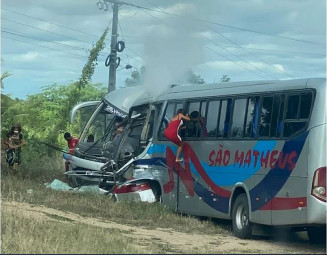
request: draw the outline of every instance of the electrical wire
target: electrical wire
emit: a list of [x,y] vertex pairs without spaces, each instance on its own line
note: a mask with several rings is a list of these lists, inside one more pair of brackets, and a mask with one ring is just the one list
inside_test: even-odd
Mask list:
[[[209,24],[216,25],[229,28],[258,34],[270,36],[283,39],[295,41],[310,44],[320,45],[325,47],[325,43],[315,42],[314,41],[302,40],[285,36],[277,35],[266,33],[263,32],[250,29],[237,27],[235,26],[228,25],[221,23],[208,21],[203,19],[196,18],[194,19],[200,22]],[[127,5],[129,5],[140,9],[152,11],[157,12],[176,17],[183,18],[188,18],[187,16],[171,13],[162,10],[158,10],[141,6],[137,5],[127,2],[121,1],[120,3]]]
[[295,78],[289,74],[278,69],[270,63],[264,60],[253,53],[245,48],[244,48],[232,40],[225,36],[221,33],[208,26],[207,26],[210,30],[216,33],[226,40],[238,46],[245,51],[264,63],[268,65],[274,69],[290,78]]
[[60,27],[61,27],[77,32],[91,36],[95,37],[99,37],[96,35],[95,35],[85,32],[69,27],[64,25],[48,21],[47,20],[35,17],[25,14],[15,11],[2,7],[1,8],[1,9],[6,11],[14,13],[30,18],[44,22],[50,24]]
[[56,51],[62,52],[68,54],[74,55],[80,57],[84,58],[83,59],[87,58],[87,56],[84,56],[70,52],[62,50],[49,47],[43,45],[35,44],[30,42],[22,41],[24,40],[15,39],[8,37],[4,35],[1,35],[2,38],[9,39],[14,41],[21,42],[23,43],[32,45],[44,48],[49,49]]
[[63,46],[72,48],[80,50],[84,50],[84,51],[88,52],[91,50],[88,50],[88,49],[76,46],[73,46],[71,45],[58,42],[45,39],[38,38],[29,36],[29,35],[22,33],[17,32],[17,31],[1,29],[1,31],[5,33],[14,35],[18,36],[23,37],[34,40],[48,42],[56,44]]
[[[118,23],[122,36],[123,41],[125,42],[124,34],[123,33],[120,22],[118,20]],[[124,53],[127,55],[128,64],[130,65],[130,62],[128,54]]]
[[93,42],[86,41],[80,40],[76,38],[64,35],[54,32],[34,26],[26,24],[12,20],[2,17],[1,19],[5,20],[18,24],[29,27],[31,27],[31,28],[43,31],[63,37],[73,40],[78,41],[83,43],[92,44]]
[[[215,42],[209,38],[205,36],[201,35],[201,37],[206,38],[204,39],[208,40],[218,46],[232,55],[247,63],[247,64],[264,73],[276,79],[276,77],[268,73],[260,68],[257,67],[245,60],[241,57],[236,55],[229,51],[230,50],[225,49]],[[156,17],[151,14],[150,14],[146,11],[142,9],[141,10],[150,16],[154,18],[160,22],[170,27],[172,26]],[[252,70],[241,65],[244,68],[253,72]],[[234,61],[230,60],[232,59],[226,58],[230,61],[232,61],[233,64],[234,62]],[[257,74],[259,77],[264,78],[262,75],[259,75]],[[235,63],[239,64],[236,61]]]

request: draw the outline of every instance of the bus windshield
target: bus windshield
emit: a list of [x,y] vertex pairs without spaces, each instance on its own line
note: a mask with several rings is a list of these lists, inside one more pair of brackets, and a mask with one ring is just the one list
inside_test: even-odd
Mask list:
[[79,142],[77,148],[80,152],[89,154],[96,155],[102,154],[102,149],[104,144],[112,141],[116,135],[117,130],[116,129],[124,120],[124,115],[116,111],[113,107],[109,105],[104,102],[102,102],[97,108],[85,126],[83,131],[80,137]]

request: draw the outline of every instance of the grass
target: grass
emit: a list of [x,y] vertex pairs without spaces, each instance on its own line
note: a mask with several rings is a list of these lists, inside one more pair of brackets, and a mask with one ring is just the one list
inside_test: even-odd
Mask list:
[[[10,173],[2,176],[1,185],[2,199],[8,201],[23,202],[35,205],[40,205],[68,212],[72,212],[87,217],[98,218],[128,225],[139,226],[149,229],[161,228],[189,233],[215,234],[228,232],[227,228],[218,228],[215,223],[208,220],[200,220],[193,217],[180,215],[169,210],[161,204],[157,203],[152,204],[132,202],[116,202],[108,196],[91,193],[76,193],[51,190],[45,187],[44,182],[52,182],[55,178],[65,181],[64,170],[61,158],[57,159],[45,159],[38,163],[30,163],[26,162],[21,165],[17,174]],[[104,230],[69,221],[63,222],[60,216],[48,215],[52,221],[45,222],[25,221],[20,214],[10,215],[5,212],[2,216],[2,253],[117,253],[174,252],[167,245],[156,242],[147,245],[146,249],[134,240],[126,240],[122,232],[111,234]],[[36,234],[28,229],[37,230]],[[115,247],[124,247],[123,251]]]
[[2,253],[12,253],[16,254],[21,253],[34,253],[38,254],[45,253],[75,253],[79,254],[86,253],[110,254],[115,253],[155,253],[161,251],[153,246],[146,248],[140,247],[134,239],[123,235],[119,230],[115,230],[96,227],[80,224],[69,223],[69,224],[58,221],[49,221],[40,219],[36,220],[28,219],[19,212],[10,213],[3,209],[2,214]]
[[226,230],[219,229],[213,222],[204,220],[199,220],[193,217],[180,215],[172,212],[159,203],[154,204],[131,202],[116,202],[108,196],[89,193],[77,193],[58,191],[47,189],[43,183],[28,179],[24,179],[14,176],[7,176],[2,179],[2,198],[11,201],[24,202],[37,205],[41,205],[57,209],[76,213],[86,217],[95,217],[113,221],[119,223],[142,226],[149,228],[170,228],[178,231],[211,234],[222,233],[226,233]]

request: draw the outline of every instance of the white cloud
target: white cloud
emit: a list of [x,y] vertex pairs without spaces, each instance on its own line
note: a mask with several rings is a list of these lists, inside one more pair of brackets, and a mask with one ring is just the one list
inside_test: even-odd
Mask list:
[[[130,0],[127,2],[158,10],[159,12],[147,10],[143,11],[134,7],[124,5],[120,7],[119,21],[123,32],[119,31],[119,41],[125,34],[126,50],[123,52],[129,55],[129,60],[134,67],[140,67],[151,54],[153,60],[152,65],[161,66],[165,69],[186,64],[191,67],[207,81],[211,82],[224,73],[229,75],[233,80],[258,79],[257,73],[263,73],[236,57],[240,56],[253,65],[279,77],[284,76],[276,70],[287,72],[296,77],[307,76],[321,76],[325,71],[326,65],[324,57],[320,56],[291,53],[292,52],[302,52],[324,54],[326,50],[324,45],[316,45],[283,39],[275,35],[282,35],[307,41],[326,42],[326,0],[276,0],[272,1],[254,0],[208,0],[204,1],[192,0],[150,0],[144,1]],[[2,10],[2,17],[50,31],[42,31],[3,20],[1,28],[27,34],[29,37],[67,44],[78,47],[90,49],[110,23],[112,16],[112,11],[105,12],[98,9],[96,1],[84,0],[60,0],[52,1],[24,0],[24,6],[20,0],[11,0],[2,2],[2,7],[74,29],[71,30],[14,13]],[[84,51],[52,43],[1,33],[14,40],[2,38],[2,69],[14,73],[6,83],[5,93],[18,84],[25,84],[32,92],[37,91],[39,87],[56,82],[65,83],[78,78],[87,59],[87,55]],[[103,63],[109,51],[110,33],[106,40],[107,47],[100,57],[93,81],[108,84],[108,69]],[[251,49],[250,51],[275,67],[267,65],[239,47],[290,51],[286,53]],[[263,33],[255,33],[202,22],[198,20],[204,20],[257,31]],[[121,84],[130,75],[130,71],[123,70],[117,73],[117,79]],[[208,29],[208,25],[231,40],[226,40],[216,33]],[[119,53],[124,65],[128,62],[127,55]],[[229,45],[228,52],[214,44]],[[65,38],[55,34],[53,32],[72,37],[77,40]],[[184,16],[183,18],[165,14],[160,11]],[[29,44],[29,43],[42,45],[54,49],[48,49]],[[218,54],[209,51],[206,46],[215,49]],[[19,97],[20,90],[16,90],[13,95]],[[226,57],[231,58],[234,62],[226,61]],[[77,56],[65,52],[81,55]]]

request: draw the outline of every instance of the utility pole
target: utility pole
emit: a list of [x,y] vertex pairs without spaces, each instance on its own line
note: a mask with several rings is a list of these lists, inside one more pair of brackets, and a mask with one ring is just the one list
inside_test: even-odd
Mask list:
[[106,62],[106,66],[109,66],[109,73],[108,88],[108,92],[110,92],[116,89],[116,79],[117,57],[117,48],[118,26],[118,14],[119,4],[123,4],[122,3],[116,0],[99,0],[97,4],[100,10],[102,10],[106,11],[109,9],[109,5],[112,4],[113,12],[112,28],[111,41],[111,45],[110,43],[111,49],[110,54],[107,58]]
[[113,6],[113,14],[112,29],[111,42],[111,46],[109,70],[109,71],[108,93],[116,89],[116,67],[117,55],[117,51],[118,23],[118,3],[114,1]]

